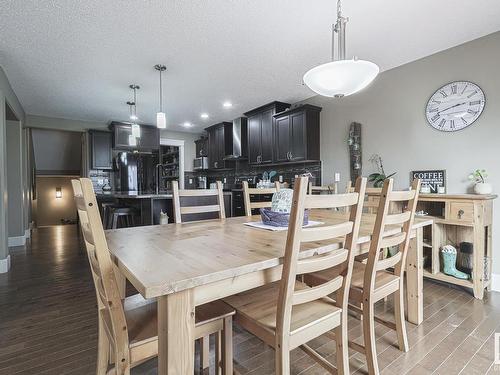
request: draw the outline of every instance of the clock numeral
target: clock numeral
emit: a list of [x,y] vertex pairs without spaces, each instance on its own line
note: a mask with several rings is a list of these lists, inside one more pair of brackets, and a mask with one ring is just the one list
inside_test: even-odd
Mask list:
[[469,105],[473,106],[474,105],[479,105],[483,102],[480,100],[475,100],[477,101],[473,101],[469,102]]
[[470,98],[475,95],[478,91],[476,89],[475,91],[468,95],[467,98]]
[[464,124],[467,125],[468,125],[467,119],[466,121],[463,117],[461,119]]
[[441,104],[442,102],[435,99],[432,99],[432,103],[433,102],[437,104]]
[[457,94],[457,85],[455,84],[451,86],[451,94]]
[[479,112],[477,111],[473,111],[475,110],[468,109],[467,111],[468,113],[473,115],[474,116]]
[[451,129],[455,129],[455,120],[451,119],[453,120],[450,120],[450,127]]
[[445,125],[446,121],[445,119],[441,119],[440,124],[439,122],[439,127],[443,127]]
[[436,112],[437,112],[439,108],[437,107],[435,108],[429,109],[428,111],[429,113]]
[[468,87],[468,84],[465,84],[465,85],[461,93],[462,96]]
[[448,94],[443,90],[441,90],[440,93],[443,97],[444,98],[448,97]]
[[437,113],[436,115],[434,115],[431,119],[432,122],[436,122],[440,117],[439,113],[438,115]]

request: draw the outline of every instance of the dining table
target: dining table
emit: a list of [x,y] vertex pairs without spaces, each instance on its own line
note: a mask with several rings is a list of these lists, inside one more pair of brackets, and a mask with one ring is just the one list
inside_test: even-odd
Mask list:
[[[194,336],[196,306],[280,280],[287,230],[273,231],[249,226],[244,223],[261,221],[260,216],[249,217],[245,216],[214,220],[107,230],[106,235],[109,250],[115,263],[117,279],[124,294],[126,279],[130,282],[144,298],[157,299],[158,329],[158,375],[194,374]],[[423,254],[424,228],[432,225],[433,219],[417,216],[414,221],[407,259],[406,276],[407,304],[407,321],[419,325],[423,319]],[[355,254],[359,255],[368,252],[376,215],[363,213]],[[341,241],[304,243],[299,254],[301,258],[338,250],[342,245]],[[331,210],[312,210],[309,214],[309,219],[326,224],[334,224],[346,221],[346,212]],[[401,226],[386,226],[384,235],[391,235],[401,231]]]

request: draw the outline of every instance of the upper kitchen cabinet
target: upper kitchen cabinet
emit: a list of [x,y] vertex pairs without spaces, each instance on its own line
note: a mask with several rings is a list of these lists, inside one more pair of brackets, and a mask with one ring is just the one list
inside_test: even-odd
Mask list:
[[196,157],[207,157],[208,155],[208,139],[207,137],[203,137],[195,141],[196,155]]
[[90,140],[91,164],[91,169],[98,170],[110,170],[113,168],[112,161],[112,147],[113,133],[105,131],[89,130]]
[[232,144],[232,123],[228,122],[222,122],[205,129],[208,134],[208,146],[209,168],[212,169],[219,169],[226,168],[225,156],[231,154]]
[[153,126],[140,126],[141,131],[140,137],[136,138],[136,145],[131,144],[130,140],[132,135],[131,125],[117,122],[111,122],[110,128],[114,134],[114,142],[113,147],[116,149],[128,149],[150,151],[159,149],[159,129]]
[[273,138],[275,119],[274,114],[285,111],[291,104],[275,101],[245,113],[248,118],[248,160],[249,164],[257,164],[272,163],[274,160],[274,145]]
[[320,115],[321,107],[306,104],[278,113],[274,117],[275,121],[274,134],[275,162],[313,161],[320,160]]

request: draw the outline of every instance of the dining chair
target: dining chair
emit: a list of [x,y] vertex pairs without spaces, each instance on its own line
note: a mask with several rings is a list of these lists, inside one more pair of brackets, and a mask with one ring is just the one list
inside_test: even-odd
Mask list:
[[[225,213],[223,187],[221,181],[216,181],[216,189],[179,189],[178,182],[173,180],[172,184],[174,215],[174,223],[183,223],[182,215],[184,215],[217,212],[220,219],[225,219]],[[199,201],[207,198],[208,197],[216,197],[217,203],[215,204],[203,204]],[[189,205],[181,204],[182,198],[186,198],[197,201],[196,205]]]
[[[183,215],[217,212],[220,220],[225,218],[225,212],[223,192],[223,186],[221,181],[216,181],[216,189],[179,189],[178,182],[172,181],[173,197],[174,219],[176,224],[185,223],[183,220]],[[200,366],[203,371],[209,367],[209,334],[200,339],[201,351]],[[211,197],[212,199],[216,197],[217,204],[202,204],[201,200],[207,202],[206,199]],[[186,205],[185,199],[196,200],[196,205]],[[228,335],[228,341],[232,342],[232,330],[225,333]],[[231,367],[232,365],[232,352],[226,353],[225,357],[231,357]],[[216,338],[217,343],[221,340],[220,333],[217,333]],[[228,373],[232,373],[232,369],[227,369]],[[228,346],[225,350],[229,350]],[[214,203],[209,201],[207,203]]]
[[[96,292],[98,308],[98,354],[96,375],[108,374],[108,366],[112,366],[112,373],[118,375],[130,375],[130,369],[158,355],[157,316],[157,310],[156,301],[145,299],[139,294],[122,299],[115,274],[116,269],[113,265],[100,216],[96,199],[91,180],[87,178],[72,179],[73,191]],[[232,337],[227,332],[232,330],[232,317],[235,311],[220,300],[196,307],[195,320],[195,339],[199,339],[209,334],[222,332],[223,341],[216,340],[216,355],[220,352],[230,354],[230,358],[223,354],[220,362],[223,369],[223,374],[232,374],[232,340],[227,339]]]
[[[243,192],[244,198],[245,212],[246,216],[252,216],[252,209],[261,208],[271,208],[271,200],[264,200],[264,195],[271,195],[280,190],[280,182],[275,182],[275,188],[249,188],[247,181],[243,181]],[[259,197],[259,201],[251,202],[251,195]]]
[[[366,178],[357,179],[355,193],[331,195],[307,195],[307,177],[299,177],[295,182],[293,201],[286,242],[281,280],[264,286],[226,298],[225,301],[236,309],[235,321],[256,336],[275,349],[275,371],[277,375],[290,375],[290,351],[298,347],[302,349],[330,373],[346,374],[349,372],[347,339],[347,318],[348,296],[353,266],[353,249],[356,245],[359,231]],[[302,228],[305,209],[335,208],[350,206],[349,217],[340,223],[308,228]],[[336,330],[337,369],[306,343],[331,330]],[[332,267],[340,267],[340,272],[338,276],[314,287],[310,287],[296,279],[298,275],[323,270]],[[318,246],[328,246],[331,241],[336,246],[339,237],[345,239],[344,247],[323,254],[300,259],[300,245],[307,243],[313,247],[319,241]],[[335,301],[327,296],[336,292]]]
[[[420,180],[416,179],[412,182],[411,190],[405,191],[393,191],[393,178],[384,181],[367,259],[366,263],[355,261],[349,297],[350,300],[359,306],[349,303],[349,308],[362,316],[363,324],[364,346],[350,341],[348,347],[365,355],[366,357],[369,374],[379,374],[375,341],[375,321],[397,332],[398,344],[400,351],[408,352],[408,343],[406,331],[404,309],[404,275],[406,260],[420,187]],[[376,302],[394,294],[394,323],[374,316],[374,306]],[[308,284],[314,286],[336,277],[335,269],[328,270],[308,275]],[[389,247],[398,247],[398,252],[392,256],[385,258],[381,257],[382,250]],[[404,207],[400,213],[388,213],[391,202]],[[394,228],[392,232],[387,231]],[[389,232],[393,234],[384,235]]]
[[[366,195],[365,200],[363,206],[364,212],[372,214],[376,214],[378,209],[380,200],[380,196],[382,192],[382,188],[368,187],[366,189]],[[355,191],[353,185],[352,187],[350,181],[347,186],[347,192]]]

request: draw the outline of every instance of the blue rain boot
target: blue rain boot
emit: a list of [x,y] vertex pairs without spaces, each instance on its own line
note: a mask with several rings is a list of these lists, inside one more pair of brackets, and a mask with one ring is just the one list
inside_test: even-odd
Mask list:
[[456,269],[457,250],[451,245],[447,245],[442,247],[441,251],[443,262],[443,272],[447,275],[449,275],[459,279],[465,279],[465,280],[469,279],[469,275]]

